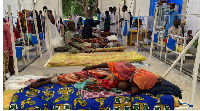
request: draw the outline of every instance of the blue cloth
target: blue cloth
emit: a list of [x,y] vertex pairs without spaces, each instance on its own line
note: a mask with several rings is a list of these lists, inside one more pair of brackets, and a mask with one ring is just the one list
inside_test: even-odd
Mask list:
[[98,21],[100,21],[100,14],[97,14]]
[[84,88],[86,85],[88,81],[89,83],[90,79],[85,80],[87,81],[82,82],[78,82],[73,85],[75,88],[80,89],[84,89]]
[[154,42],[157,43],[158,43],[158,34],[154,34]]
[[127,36],[127,22],[125,22],[123,33],[123,36]]
[[167,47],[174,51],[175,46],[176,42],[176,40],[175,40],[170,37],[169,38],[167,43]]
[[174,108],[174,100],[173,96],[169,95],[161,95],[153,96],[149,94],[128,95],[118,96],[113,96],[102,98],[82,99],[81,93],[75,88],[71,85],[49,84],[40,87],[36,89],[29,89],[29,87],[23,88],[18,91],[14,94],[10,104],[10,110],[23,110],[27,109],[36,110],[45,110],[43,109],[52,110],[59,110],[57,109],[63,110],[72,109],[76,110],[81,109],[87,110],[85,109],[97,110],[101,109],[110,110],[108,109],[114,110],[112,109],[119,110],[121,107],[121,110],[127,109],[130,110],[136,109],[143,110],[151,109],[151,110],[155,109],[159,109],[163,108],[164,110],[168,109],[173,110]]
[[174,11],[171,15],[169,14],[172,12],[170,10],[170,12],[169,11],[167,15],[170,15],[170,17],[170,21],[169,18],[169,16],[167,16],[166,19],[168,21],[165,28],[165,36],[169,35],[168,34],[168,29],[172,27],[171,26],[175,25],[174,24],[174,21],[178,19],[181,19],[181,16],[175,16],[179,14],[177,11]]

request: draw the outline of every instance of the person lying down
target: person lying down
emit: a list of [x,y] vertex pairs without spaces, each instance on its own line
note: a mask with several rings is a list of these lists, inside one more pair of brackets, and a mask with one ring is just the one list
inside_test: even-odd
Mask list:
[[148,90],[152,88],[155,84],[158,84],[162,82],[161,79],[150,72],[143,69],[138,69],[130,63],[126,62],[106,62],[108,63],[103,63],[98,65],[88,66],[87,66],[81,71],[68,74],[64,74],[56,77],[48,78],[42,78],[33,83],[28,87],[31,88],[37,88],[43,85],[48,84],[74,84],[74,86],[77,86],[88,91],[104,91],[102,90],[110,91],[114,89],[116,89],[124,91],[129,91],[133,94],[139,94],[143,92],[144,90]]

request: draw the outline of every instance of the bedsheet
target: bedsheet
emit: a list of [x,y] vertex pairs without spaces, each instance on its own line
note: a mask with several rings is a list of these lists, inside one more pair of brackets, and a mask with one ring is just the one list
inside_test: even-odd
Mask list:
[[107,61],[112,62],[119,62],[123,61],[128,62],[138,62],[145,61],[146,59],[145,57],[138,53],[133,51],[129,52],[114,52],[96,53],[80,53],[76,54],[62,53],[57,53],[46,63],[46,67],[54,67],[71,66],[88,66],[95,65],[107,62]]
[[12,110],[23,110],[27,109],[36,110],[45,110],[43,109],[52,110],[83,110],[81,109],[87,110],[85,109],[97,110],[101,109],[102,110],[110,110],[108,109],[115,110],[145,110],[149,109],[153,110],[173,110],[174,108],[174,97],[171,95],[160,95],[154,96],[146,94],[130,95],[114,96],[98,98],[88,99],[82,99],[82,96],[80,91],[75,88],[71,85],[48,84],[47,84],[40,87],[36,89],[29,89],[28,87],[18,90],[13,96],[10,105],[9,109]]

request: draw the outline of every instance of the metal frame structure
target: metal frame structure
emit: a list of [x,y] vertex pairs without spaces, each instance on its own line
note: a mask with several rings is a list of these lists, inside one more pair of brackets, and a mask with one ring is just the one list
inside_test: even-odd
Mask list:
[[[175,50],[171,50],[171,49],[167,47],[167,44],[166,47],[165,58],[165,62],[166,64],[167,55],[168,51],[169,51],[176,54],[180,55],[182,53],[178,51],[179,44],[179,40],[181,43],[182,38],[184,41],[182,45],[184,50],[185,49],[186,43],[186,37],[183,37],[175,35],[169,34],[167,38],[167,43],[169,38],[170,37],[175,40],[176,40],[176,45],[175,43],[176,47],[175,45]],[[183,54],[183,58],[182,56],[181,61],[180,74],[182,71],[183,61],[185,60],[185,56],[195,56],[191,54]]]

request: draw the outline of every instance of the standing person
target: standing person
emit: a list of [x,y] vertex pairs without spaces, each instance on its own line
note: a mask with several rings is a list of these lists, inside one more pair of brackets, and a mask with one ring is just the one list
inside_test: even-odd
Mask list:
[[40,17],[37,11],[35,10],[36,17],[38,30],[38,33],[41,33],[42,32],[42,28],[41,21]]
[[77,27],[80,31],[83,24],[82,17],[79,17],[77,25]]
[[110,30],[110,18],[109,11],[105,11],[106,18],[104,19],[106,20],[102,19],[105,21],[104,26],[104,30],[105,32],[109,32]]
[[29,10],[27,19],[28,21],[27,20],[28,33],[33,33],[33,18],[31,16],[31,12]]
[[133,15],[132,17],[131,12],[127,12],[130,14],[130,29],[132,25],[132,21],[133,23],[132,19],[133,21]]
[[114,12],[112,7],[109,7],[110,15],[110,32],[112,35],[115,31],[114,32],[115,23],[115,19]]
[[[165,29],[165,36],[169,35],[168,34],[168,31],[170,27],[174,25],[174,21],[176,20],[180,20],[181,18],[182,17],[178,16],[179,13],[178,12],[174,10],[175,6],[175,4],[172,4],[170,7],[170,13],[169,11],[167,15],[170,15],[166,17],[166,23],[164,27]],[[169,18],[169,16],[170,16],[170,17]]]
[[[45,39],[45,16],[47,15],[43,16],[42,24],[44,36]],[[45,5],[43,8],[44,15],[46,12],[44,11],[47,11],[47,7]]]
[[[127,6],[125,4],[122,8],[123,14],[121,20],[120,18],[120,22],[122,22],[122,26],[121,35],[123,35],[123,32],[126,20],[128,22],[130,22],[130,15],[127,11]],[[130,27],[128,25],[128,31]]]
[[[119,19],[118,18],[119,14],[117,13],[116,12],[117,8],[115,7],[113,7],[114,14],[115,18],[115,29],[114,27],[115,31],[113,32],[118,33],[119,31],[119,26],[118,28]],[[120,17],[119,16],[119,18],[120,18]]]
[[44,29],[44,27],[43,29],[44,17],[42,14],[42,11],[40,9],[39,14],[39,16],[41,21],[42,33]]
[[97,16],[98,20],[100,23],[100,29],[103,30],[104,30],[104,21],[103,22],[102,17],[104,19],[105,17],[103,13],[101,12],[100,11],[98,7],[97,9]]
[[60,18],[60,28],[58,28],[62,31],[60,31],[61,33],[61,37],[65,36],[64,35],[64,27],[63,22],[61,16]]
[[26,17],[25,12],[27,10],[23,9],[25,10],[22,10],[21,23],[23,33],[26,33],[26,24],[25,15]]
[[[3,28],[3,83],[4,83],[6,79],[6,75],[4,74],[8,73],[9,70],[11,76],[14,75],[15,71],[14,73],[13,61],[13,57],[12,44],[11,39],[10,26],[8,25],[8,21],[7,23],[4,23]],[[14,39],[16,40],[15,36]]]

